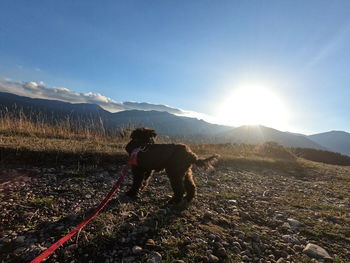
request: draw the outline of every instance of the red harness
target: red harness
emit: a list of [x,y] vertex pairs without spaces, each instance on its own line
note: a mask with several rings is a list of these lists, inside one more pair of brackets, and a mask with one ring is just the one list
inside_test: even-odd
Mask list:
[[137,158],[138,153],[140,152],[140,148],[137,148],[133,150],[130,156],[128,164],[131,166],[133,165],[136,166],[138,165]]

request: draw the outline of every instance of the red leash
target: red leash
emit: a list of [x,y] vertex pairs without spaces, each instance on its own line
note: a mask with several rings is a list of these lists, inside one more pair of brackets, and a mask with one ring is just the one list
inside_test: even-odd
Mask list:
[[50,256],[52,253],[66,242],[84,227],[103,209],[110,199],[115,193],[118,188],[126,175],[129,169],[133,165],[137,165],[137,154],[140,149],[135,149],[131,155],[128,164],[124,166],[122,170],[121,175],[113,186],[108,194],[93,213],[62,238],[61,238],[29,263],[37,263],[41,262]]

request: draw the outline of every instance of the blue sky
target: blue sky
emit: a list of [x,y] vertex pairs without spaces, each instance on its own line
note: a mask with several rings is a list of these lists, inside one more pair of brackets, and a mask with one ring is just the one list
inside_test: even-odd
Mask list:
[[[246,88],[254,85],[263,88],[278,97],[288,114],[270,118],[269,125],[275,128],[295,132],[313,133],[331,130],[344,130],[350,132],[350,105],[348,101],[350,97],[350,51],[350,1],[215,1],[211,0],[185,1],[74,1],[34,0],[30,1],[2,0],[0,4],[0,78],[9,78],[19,81],[42,81],[53,87],[63,87],[78,92],[97,92],[118,101],[134,101],[164,104],[213,116],[220,116],[220,105],[225,104],[225,121],[231,116],[239,115],[245,117],[245,110],[228,106],[237,104],[233,94],[238,89],[247,89],[253,98],[258,94],[272,112],[282,112],[279,107],[274,108],[274,101],[253,89]],[[262,102],[251,114],[266,106]],[[244,123],[236,123],[233,118],[230,125],[239,125]]]

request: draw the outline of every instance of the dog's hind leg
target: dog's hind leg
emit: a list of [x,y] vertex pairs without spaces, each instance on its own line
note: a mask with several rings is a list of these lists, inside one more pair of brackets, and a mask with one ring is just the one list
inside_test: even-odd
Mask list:
[[174,194],[172,198],[169,202],[170,203],[180,203],[182,200],[185,192],[184,183],[184,173],[169,173],[168,171],[168,174],[170,181]]
[[196,193],[196,187],[193,178],[192,174],[192,170],[190,169],[186,172],[184,180],[184,184],[186,192],[186,197],[185,197],[188,202],[190,202],[194,197]]

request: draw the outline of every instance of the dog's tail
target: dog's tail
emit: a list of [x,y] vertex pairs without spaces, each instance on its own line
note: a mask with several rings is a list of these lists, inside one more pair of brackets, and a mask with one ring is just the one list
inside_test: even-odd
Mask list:
[[211,168],[213,164],[217,162],[219,157],[221,156],[217,154],[214,155],[204,159],[197,159],[194,164],[197,166],[202,167],[204,167]]

